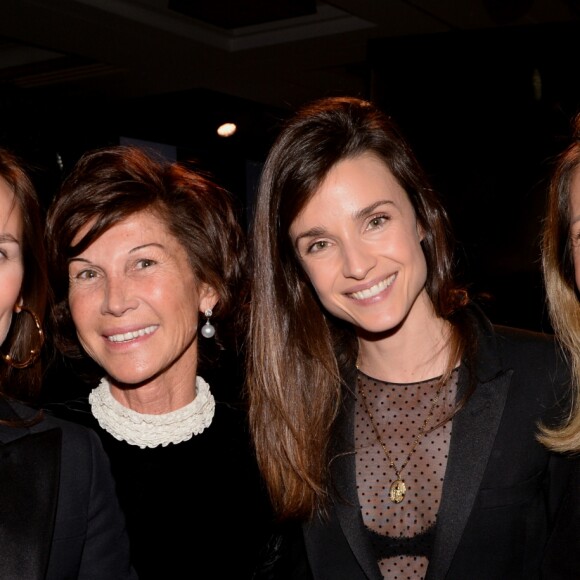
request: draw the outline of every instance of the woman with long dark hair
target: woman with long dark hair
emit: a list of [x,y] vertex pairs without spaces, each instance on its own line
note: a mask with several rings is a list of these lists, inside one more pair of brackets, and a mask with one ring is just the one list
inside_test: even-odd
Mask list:
[[276,541],[268,570],[275,577],[312,577],[320,579],[538,579],[543,552],[567,477],[557,458],[536,440],[537,422],[552,424],[562,411],[559,404],[570,377],[550,336],[493,326],[457,281],[454,271],[453,238],[447,214],[413,153],[394,122],[370,102],[353,98],[328,98],[307,105],[288,121],[269,153],[260,182],[252,233],[253,278],[248,376],[251,426],[259,462],[280,521],[288,523],[284,541]]

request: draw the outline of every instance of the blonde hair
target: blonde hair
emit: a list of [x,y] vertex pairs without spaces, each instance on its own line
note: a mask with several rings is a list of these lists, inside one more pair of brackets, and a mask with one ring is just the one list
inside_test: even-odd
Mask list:
[[580,295],[575,280],[572,243],[570,235],[570,200],[572,179],[580,169],[580,113],[573,120],[573,142],[557,157],[551,178],[548,194],[548,206],[542,234],[542,267],[550,320],[555,333],[571,366],[573,384],[569,414],[560,425],[553,427],[543,426],[539,437],[540,441],[555,451],[564,452],[580,451]]

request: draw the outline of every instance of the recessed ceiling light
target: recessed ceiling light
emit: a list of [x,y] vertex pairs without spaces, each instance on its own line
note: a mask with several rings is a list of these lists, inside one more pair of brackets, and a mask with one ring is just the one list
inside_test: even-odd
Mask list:
[[237,128],[236,124],[228,122],[229,123],[224,123],[218,127],[217,132],[219,136],[224,137],[230,137],[236,132]]

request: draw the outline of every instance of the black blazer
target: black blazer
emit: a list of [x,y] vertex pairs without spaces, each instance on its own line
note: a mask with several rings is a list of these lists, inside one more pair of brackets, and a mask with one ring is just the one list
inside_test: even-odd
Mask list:
[[557,519],[548,544],[543,564],[543,578],[550,580],[577,580],[580,576],[580,454],[576,453],[569,456],[567,460],[572,468],[567,492],[562,502]]
[[[550,421],[563,414],[562,397],[569,387],[569,373],[550,336],[500,327],[494,328],[479,312],[475,320],[478,330],[476,390],[454,418],[447,466],[438,516],[434,544],[425,580],[533,580],[539,578],[543,552],[566,485],[569,465],[565,459],[550,453],[535,440],[538,420]],[[304,543],[313,578],[317,580],[382,580],[381,574],[369,540],[365,532],[357,495],[354,444],[354,419],[355,395],[346,397],[335,435],[337,456],[331,467],[335,491],[328,521],[318,520],[303,524]],[[460,370],[458,396],[464,394],[468,381],[464,364]],[[356,393],[356,377],[354,372],[347,379],[352,391]]]
[[[24,428],[0,425],[0,577],[4,580],[122,580],[137,578],[129,562],[129,548],[124,519],[118,503],[108,461],[98,437],[88,429],[47,415],[40,423],[30,428]],[[26,406],[0,400],[0,418],[29,417],[35,412]]]

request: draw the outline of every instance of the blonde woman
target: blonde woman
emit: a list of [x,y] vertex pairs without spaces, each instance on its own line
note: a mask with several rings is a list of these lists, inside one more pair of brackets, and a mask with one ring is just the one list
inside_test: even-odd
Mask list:
[[[573,139],[567,149],[560,154],[554,167],[549,187],[548,209],[543,231],[542,264],[551,323],[556,334],[566,350],[570,360],[576,385],[580,390],[580,301],[579,297],[580,279],[580,114],[573,120]],[[555,450],[567,452],[580,450],[580,397],[574,393],[572,410],[566,422],[556,429],[545,429],[543,441]]]
[[577,458],[580,452],[580,228],[580,113],[572,121],[572,139],[569,145],[556,159],[549,187],[547,216],[544,225],[542,244],[542,263],[549,313],[553,328],[569,360],[573,377],[573,387],[570,392],[571,403],[569,412],[556,428],[544,427],[540,440],[548,447],[567,456],[573,467],[573,477],[548,550],[545,565],[547,578],[551,580],[577,578],[580,570],[580,556],[577,542],[580,537],[580,464]]

